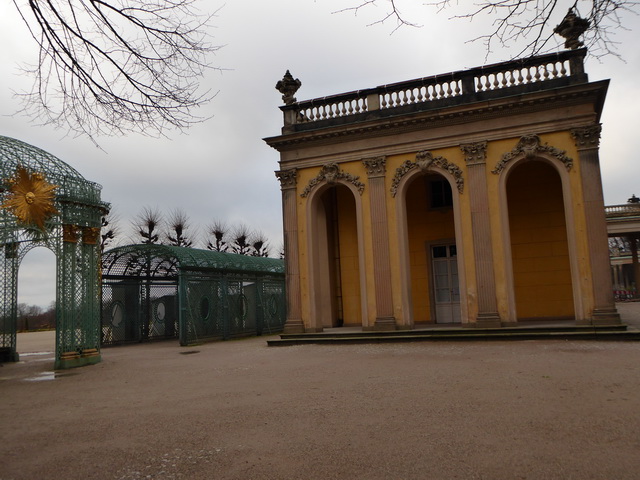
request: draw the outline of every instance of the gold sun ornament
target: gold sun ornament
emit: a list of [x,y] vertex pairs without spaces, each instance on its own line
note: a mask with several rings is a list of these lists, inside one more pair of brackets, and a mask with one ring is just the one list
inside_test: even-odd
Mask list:
[[14,176],[7,181],[9,187],[6,200],[2,203],[2,207],[12,212],[22,224],[38,226],[41,230],[45,230],[45,221],[53,215],[59,213],[53,204],[54,200],[54,192],[57,186],[49,183],[45,180],[43,173],[31,173],[25,168],[18,165]]

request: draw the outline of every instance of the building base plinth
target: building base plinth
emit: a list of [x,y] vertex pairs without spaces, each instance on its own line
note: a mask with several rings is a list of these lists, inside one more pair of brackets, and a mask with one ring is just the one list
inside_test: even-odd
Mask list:
[[290,334],[305,333],[305,327],[303,321],[300,319],[294,319],[290,320],[287,320],[284,326],[283,331],[284,334]]
[[395,317],[377,317],[373,329],[375,331],[392,331],[397,329]]
[[499,328],[503,326],[499,316],[497,313],[489,313],[487,314],[478,314],[475,322],[471,322],[463,324],[464,327],[469,328]]
[[591,321],[590,323],[594,325],[618,325],[622,324],[620,316],[615,307],[614,308],[598,309],[594,309],[592,315]]

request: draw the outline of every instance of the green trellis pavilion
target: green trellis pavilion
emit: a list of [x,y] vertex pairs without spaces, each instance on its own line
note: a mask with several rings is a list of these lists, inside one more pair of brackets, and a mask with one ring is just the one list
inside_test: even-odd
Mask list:
[[17,361],[16,340],[18,271],[22,260],[31,249],[42,246],[54,252],[56,259],[56,345],[55,368],[70,368],[100,362],[100,282],[99,273],[101,217],[108,211],[109,205],[100,199],[101,186],[82,177],[76,170],[49,153],[18,140],[0,136],[0,262],[2,269],[0,276],[0,361]]

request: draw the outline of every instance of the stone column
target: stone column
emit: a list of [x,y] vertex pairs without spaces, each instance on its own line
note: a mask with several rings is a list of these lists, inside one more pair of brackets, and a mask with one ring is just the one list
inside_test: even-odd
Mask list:
[[631,246],[632,260],[633,281],[636,289],[635,296],[638,296],[640,284],[640,264],[638,260],[637,237],[636,235],[632,235],[628,237]]
[[593,292],[594,306],[591,317],[583,320],[578,319],[578,323],[605,324],[620,324],[620,317],[615,306],[610,270],[610,266],[607,231],[599,161],[599,144],[601,127],[598,123],[590,126],[571,130],[571,134],[578,148],[586,225],[586,230],[591,270],[591,283]]
[[374,330],[396,330],[396,323],[393,308],[393,301],[391,285],[390,255],[385,182],[386,162],[385,156],[363,160],[367,172],[369,183],[369,194],[371,217],[371,226],[374,282],[375,288],[376,316]]
[[275,172],[281,185],[283,214],[283,226],[285,261],[285,283],[287,306],[287,318],[284,328],[284,333],[304,333],[305,329],[301,313],[301,296],[298,237],[297,194],[296,196],[297,174],[297,169],[289,169]]
[[474,323],[465,326],[484,328],[501,327],[501,322],[497,307],[493,254],[486,172],[486,154],[487,142],[480,142],[476,143],[459,145],[464,154],[467,166],[468,190],[470,197],[473,242],[474,250],[477,291],[478,313]]

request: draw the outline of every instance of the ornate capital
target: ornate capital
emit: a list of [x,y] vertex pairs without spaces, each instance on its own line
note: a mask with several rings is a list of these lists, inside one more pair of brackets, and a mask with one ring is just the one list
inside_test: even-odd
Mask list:
[[77,243],[79,237],[78,233],[79,227],[75,225],[69,224],[62,224],[63,236],[63,241],[71,243]]
[[295,188],[297,184],[297,169],[293,168],[285,170],[277,171],[276,170],[275,174],[279,181],[281,186],[282,190]]
[[301,197],[305,198],[317,185],[324,181],[330,185],[334,185],[340,182],[345,182],[353,184],[357,189],[360,195],[363,193],[365,185],[359,181],[359,177],[342,171],[337,164],[332,162],[324,165],[319,173],[315,178],[311,179],[301,194]]
[[416,161],[414,162],[407,160],[401,166],[397,168],[392,182],[391,191],[392,197],[396,197],[399,184],[402,179],[408,172],[414,168],[418,168],[425,173],[429,171],[434,167],[444,170],[454,177],[458,191],[462,194],[464,187],[464,181],[462,177],[462,170],[455,164],[448,162],[448,160],[441,156],[435,157],[428,151],[421,151],[416,154]]
[[301,85],[301,81],[298,79],[294,79],[288,69],[282,79],[283,80],[278,81],[275,88],[282,94],[282,99],[285,105],[290,105],[297,102],[297,100],[294,96],[297,91]]
[[363,162],[367,170],[367,174],[369,178],[376,177],[384,177],[386,172],[386,156],[381,156],[376,158],[364,159]]
[[565,165],[566,171],[570,171],[573,165],[573,160],[569,157],[565,155],[565,151],[556,148],[547,144],[542,145],[540,139],[536,134],[522,136],[518,143],[510,152],[504,153],[492,172],[494,174],[499,174],[506,166],[509,162],[518,157],[523,157],[527,159],[531,159],[541,154],[545,154],[554,157]]
[[98,240],[100,237],[100,227],[82,227],[82,240],[84,244],[93,245],[98,244]]
[[486,158],[487,140],[486,141],[468,144],[461,144],[460,147],[463,152],[465,156],[465,161],[467,165],[480,165],[486,163]]
[[571,134],[578,149],[585,149],[598,148],[601,134],[601,124],[595,124],[590,126],[581,128],[572,129]]

